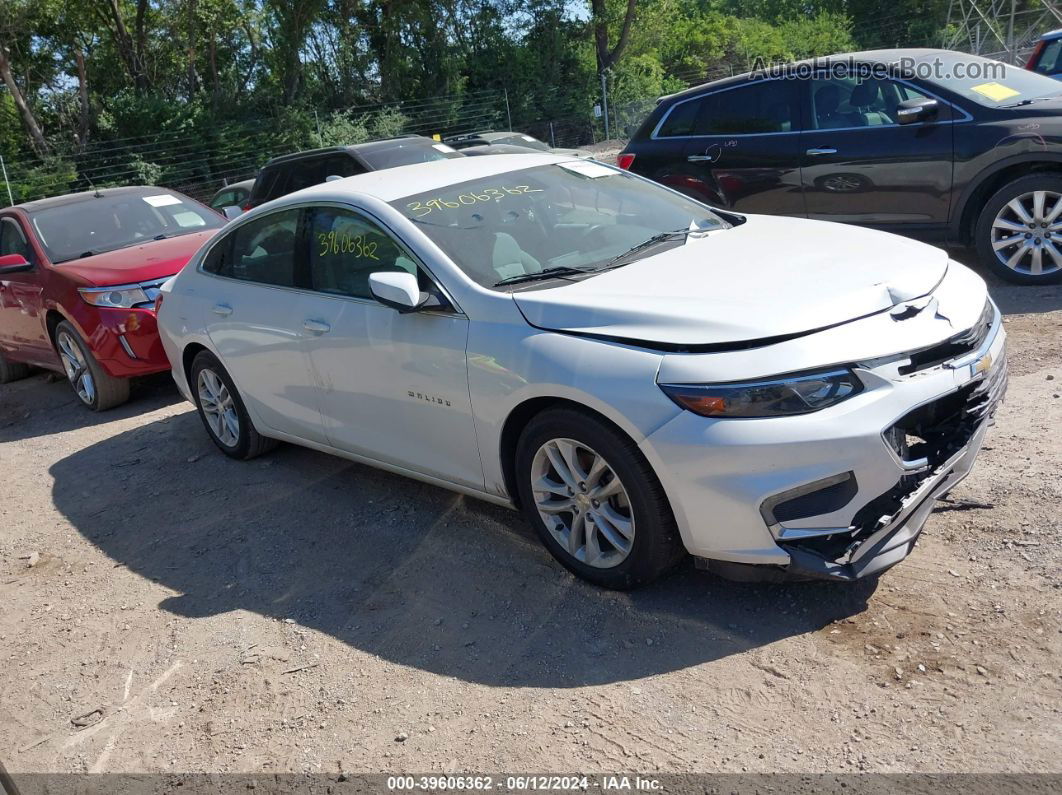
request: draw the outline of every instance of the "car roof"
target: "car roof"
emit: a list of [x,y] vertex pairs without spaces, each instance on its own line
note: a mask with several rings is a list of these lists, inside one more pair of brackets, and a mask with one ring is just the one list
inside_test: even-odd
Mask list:
[[396,167],[357,175],[315,185],[290,194],[286,198],[342,199],[344,195],[358,194],[369,195],[386,202],[427,191],[441,189],[472,180],[500,175],[533,167],[581,160],[547,153],[516,154],[486,155],[477,157],[445,159]]
[[68,194],[25,202],[14,207],[30,213],[55,207],[79,203],[97,198],[119,195],[149,195],[161,193],[178,193],[170,189],[151,186],[124,186],[120,187],[113,187]]
[[1044,41],[1052,40],[1056,38],[1062,38],[1062,28],[1047,32],[1041,35],[1040,39]]
[[230,183],[219,188],[215,193],[216,195],[224,191],[235,189],[243,189],[250,190],[253,186],[256,180],[254,177],[246,180]]
[[443,141],[447,143],[456,143],[478,139],[488,140],[516,135],[520,133],[487,130],[477,132],[454,135],[445,137]]
[[[790,63],[789,67],[812,66],[816,68],[827,68],[831,65],[850,61],[874,64],[894,64],[903,59],[909,59],[915,62],[921,62],[933,57],[945,55],[957,55],[971,57],[981,57],[937,48],[893,48],[887,49],[860,51],[806,59]],[[753,73],[749,72],[713,81],[709,81],[672,94],[660,97],[658,103],[700,94],[707,86],[713,88],[746,82]]]
[[399,137],[355,144],[320,148],[301,151],[278,156],[271,159],[262,167],[265,168],[279,164],[332,153],[358,153],[384,150],[400,146],[416,145],[425,146],[431,146],[437,142],[425,137],[417,135],[408,135]]
[[527,147],[514,144],[498,143],[485,143],[462,148],[460,151],[467,156],[484,156],[488,154],[515,154],[530,153],[542,151]]

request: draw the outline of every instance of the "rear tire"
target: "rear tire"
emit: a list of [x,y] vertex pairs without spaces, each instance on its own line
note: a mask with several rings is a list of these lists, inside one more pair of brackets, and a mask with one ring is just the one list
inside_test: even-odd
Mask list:
[[114,377],[108,374],[97,361],[74,327],[68,321],[61,321],[55,329],[55,344],[70,384],[82,404],[93,411],[104,411],[127,402],[130,394],[130,383],[128,379]]
[[240,460],[249,460],[277,447],[278,441],[259,434],[254,427],[233,381],[217,357],[207,351],[202,351],[195,358],[190,369],[189,383],[199,415],[210,438],[225,455]]
[[10,361],[0,352],[0,384],[4,384],[23,379],[29,375],[30,371],[29,366],[23,363]]
[[546,547],[561,564],[581,578],[605,588],[625,590],[647,584],[673,568],[686,556],[667,497],[647,460],[628,437],[589,412],[571,408],[550,409],[533,418],[522,433],[517,446],[515,468],[519,495],[525,514]]
[[[1001,278],[1012,283],[1024,285],[1042,285],[1062,282],[1062,177],[1047,173],[1024,176],[1006,184],[987,201],[978,218],[974,232],[974,241],[980,261]],[[1057,207],[1059,215],[1051,217]]]

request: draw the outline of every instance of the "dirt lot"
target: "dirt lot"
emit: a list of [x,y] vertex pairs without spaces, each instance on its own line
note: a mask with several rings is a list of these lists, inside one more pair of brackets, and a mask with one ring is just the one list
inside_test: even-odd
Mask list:
[[141,385],[132,404],[96,417],[77,407],[67,385],[38,376],[0,389],[0,754],[10,771],[574,772],[799,771],[1062,771],[1062,551],[1062,289],[1020,289],[992,284],[1006,315],[1013,371],[1009,396],[974,474],[938,509],[912,558],[873,584],[735,585],[691,569],[634,594],[605,593],[576,581],[551,560],[516,514],[342,460],[288,446],[250,464],[228,461],[212,447],[192,410],[164,378]]

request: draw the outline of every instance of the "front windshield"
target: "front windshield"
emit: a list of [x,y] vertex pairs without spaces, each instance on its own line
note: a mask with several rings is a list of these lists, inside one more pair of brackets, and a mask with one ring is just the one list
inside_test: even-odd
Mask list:
[[169,192],[113,192],[103,189],[98,195],[79,201],[38,210],[31,213],[32,224],[51,262],[57,264],[138,244],[221,227],[224,220],[203,206],[185,197]]
[[1026,101],[1062,94],[1062,83],[1038,73],[1000,62],[968,55],[951,54],[933,57],[940,58],[940,75],[934,75],[931,81],[981,105],[993,108],[1013,105]]
[[[695,227],[699,232],[722,228],[727,224],[705,206],[634,175],[593,162],[576,161],[519,170],[470,181],[396,200],[390,204],[420,227],[468,276],[483,286],[498,287],[500,282],[533,275],[551,269],[590,271],[610,266],[613,260],[655,236]],[[644,257],[655,252],[645,249]]]

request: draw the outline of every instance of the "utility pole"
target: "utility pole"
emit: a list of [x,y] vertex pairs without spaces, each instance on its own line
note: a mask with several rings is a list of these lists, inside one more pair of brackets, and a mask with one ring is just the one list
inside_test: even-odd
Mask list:
[[6,165],[2,155],[0,155],[0,170],[2,172],[9,200],[9,206],[13,206],[14,204],[11,188],[6,169]]
[[1009,54],[1008,62],[1013,65],[1017,65],[1017,56],[1014,35],[1014,26],[1016,7],[1016,0],[1010,0],[1010,11],[1008,23],[1007,44],[1008,56]]
[[507,87],[505,87],[504,92],[505,103],[508,122],[508,128],[511,133],[512,127],[511,114],[508,95]]
[[608,103],[607,82],[607,71],[602,71],[601,76],[602,100],[602,105],[605,133],[605,139],[610,140],[610,129]]

